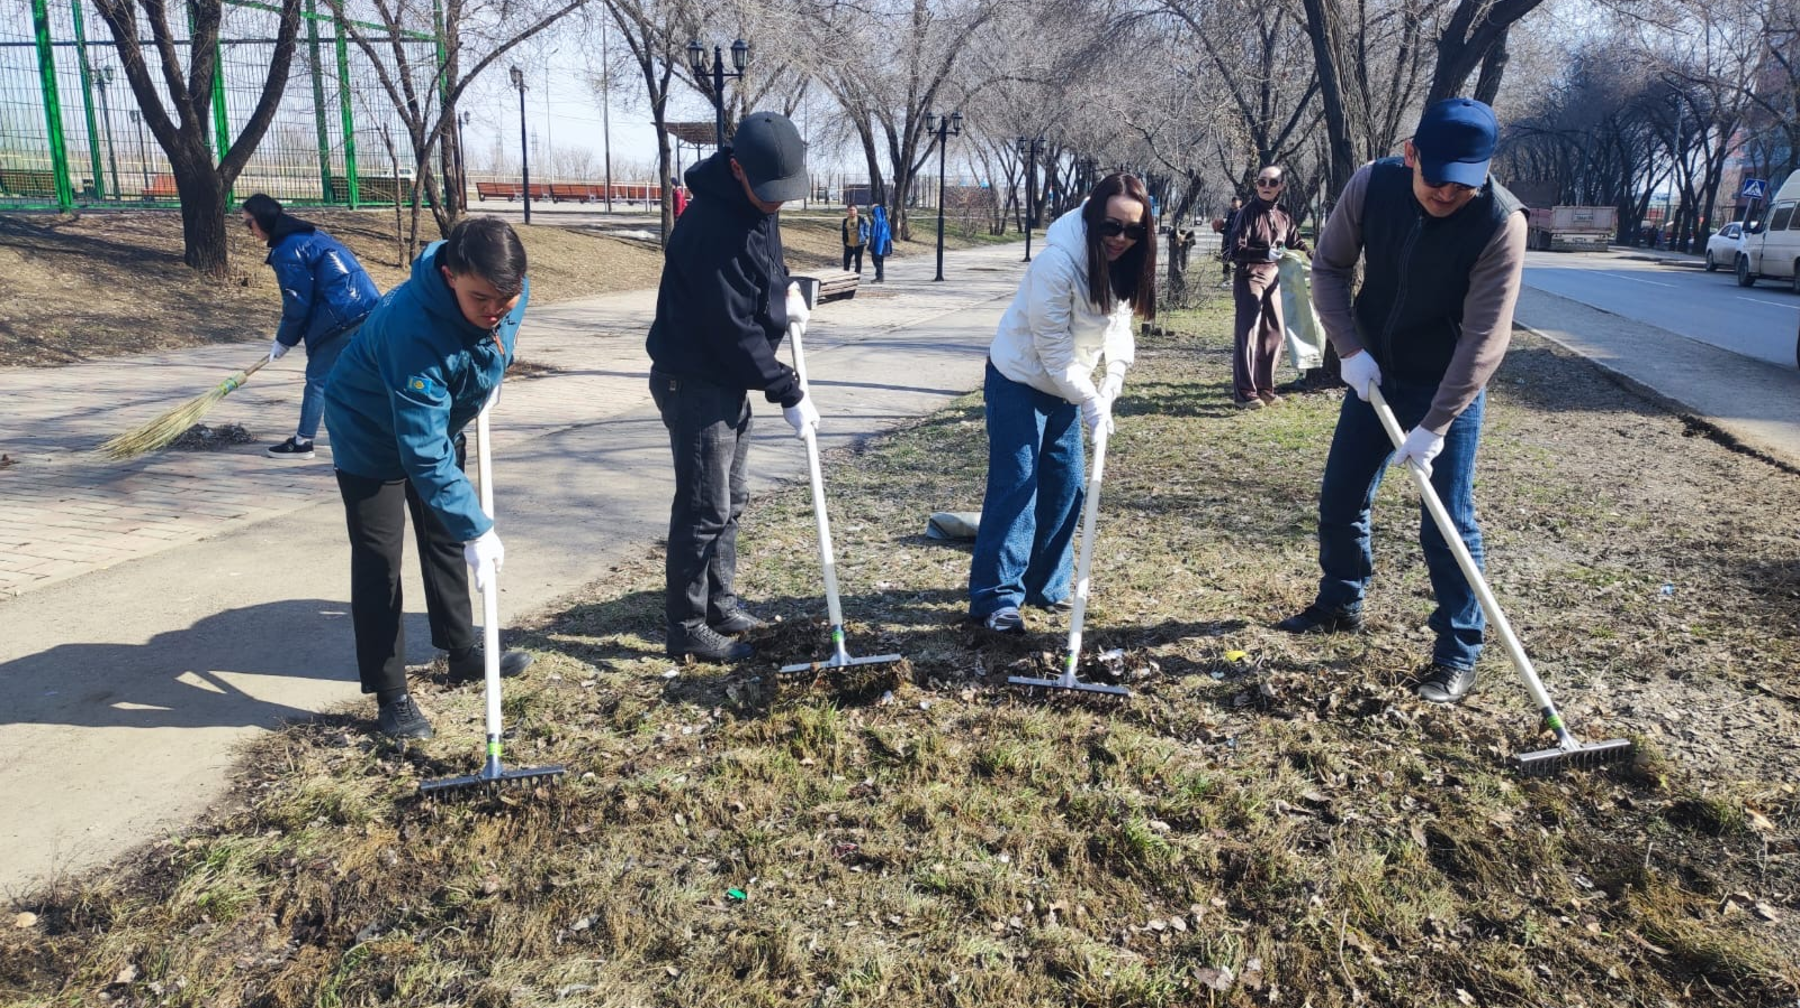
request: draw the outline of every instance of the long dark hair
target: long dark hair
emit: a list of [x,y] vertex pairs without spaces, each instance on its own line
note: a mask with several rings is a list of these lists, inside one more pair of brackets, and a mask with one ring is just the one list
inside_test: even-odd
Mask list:
[[[1157,242],[1156,225],[1149,212],[1151,202],[1145,186],[1136,176],[1125,173],[1112,173],[1103,178],[1091,192],[1081,213],[1085,228],[1090,302],[1109,313],[1121,299],[1130,303],[1136,316],[1147,319],[1155,316],[1155,284],[1157,264]],[[1142,222],[1147,233],[1114,262],[1106,259],[1099,228],[1105,220],[1108,200],[1118,194],[1139,203],[1144,209]]]

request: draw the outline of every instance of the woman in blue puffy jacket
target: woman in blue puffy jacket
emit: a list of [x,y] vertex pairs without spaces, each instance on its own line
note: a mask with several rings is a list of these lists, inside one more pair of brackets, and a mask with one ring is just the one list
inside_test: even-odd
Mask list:
[[[393,739],[431,738],[433,728],[409,695],[406,683],[400,571],[407,511],[412,514],[433,645],[448,652],[451,681],[473,680],[485,667],[472,623],[466,566],[475,570],[478,590],[492,590],[486,580],[505,559],[501,542],[464,471],[463,430],[496,392],[512,359],[528,296],[525,250],[511,227],[497,218],[475,216],[456,225],[446,240],[430,244],[414,263],[410,278],[382,299],[338,361],[325,390],[325,415],[332,434],[332,453],[350,535],[352,614],[361,691],[377,695],[379,731]],[[515,675],[531,661],[527,654],[513,653],[501,657],[502,675]]]
[[243,201],[241,218],[247,228],[270,247],[266,262],[275,272],[284,311],[270,347],[271,362],[304,341],[307,357],[300,418],[294,436],[265,450],[269,457],[284,460],[301,460],[314,458],[313,444],[322,412],[325,380],[362,319],[374,308],[381,295],[371,278],[349,250],[316,225],[284,213],[281,203],[260,192]]

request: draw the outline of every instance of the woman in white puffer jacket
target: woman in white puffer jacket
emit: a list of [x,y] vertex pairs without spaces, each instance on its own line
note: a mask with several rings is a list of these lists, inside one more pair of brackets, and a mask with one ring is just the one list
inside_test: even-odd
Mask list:
[[[1134,355],[1133,317],[1153,318],[1156,243],[1148,193],[1137,177],[1116,172],[1100,181],[1083,205],[1059,218],[1047,231],[1045,249],[1031,265],[991,345],[984,389],[990,455],[985,495],[972,562],[969,591],[971,616],[994,632],[1024,632],[1020,606],[1065,607],[1070,593],[1072,546],[1086,480],[1082,427],[1091,434],[1111,424],[1110,412]],[[1098,386],[1092,375],[1103,358],[1106,374]]]

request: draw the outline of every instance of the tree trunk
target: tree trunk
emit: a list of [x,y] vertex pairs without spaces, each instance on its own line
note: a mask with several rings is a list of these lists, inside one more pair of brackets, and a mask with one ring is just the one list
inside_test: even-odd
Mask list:
[[1349,103],[1342,74],[1340,14],[1335,0],[1302,0],[1307,22],[1307,33],[1312,42],[1322,104],[1327,128],[1329,160],[1327,189],[1330,201],[1334,202],[1358,167],[1358,160],[1352,138],[1363,131],[1361,117]]
[[226,208],[223,187],[214,171],[205,163],[180,166],[172,162],[181,208],[184,244],[183,261],[191,268],[209,277],[222,278],[228,274],[228,259],[226,239]]
[[1508,30],[1502,30],[1482,60],[1474,94],[1475,99],[1493,106],[1499,90],[1503,74],[1510,57],[1507,45]]

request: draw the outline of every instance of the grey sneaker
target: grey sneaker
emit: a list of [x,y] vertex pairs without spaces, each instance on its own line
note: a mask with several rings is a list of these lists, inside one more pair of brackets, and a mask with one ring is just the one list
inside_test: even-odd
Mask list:
[[676,629],[671,631],[665,651],[668,655],[676,658],[691,657],[698,661],[725,663],[741,661],[750,658],[755,652],[752,646],[725,636],[710,627],[702,626],[696,629]]
[[434,735],[432,725],[409,694],[403,694],[393,700],[379,705],[377,726],[380,733],[394,740],[430,740]]
[[995,611],[982,619],[983,627],[992,632],[1010,634],[1023,634],[1025,629],[1021,613],[1018,609],[1010,606]]

